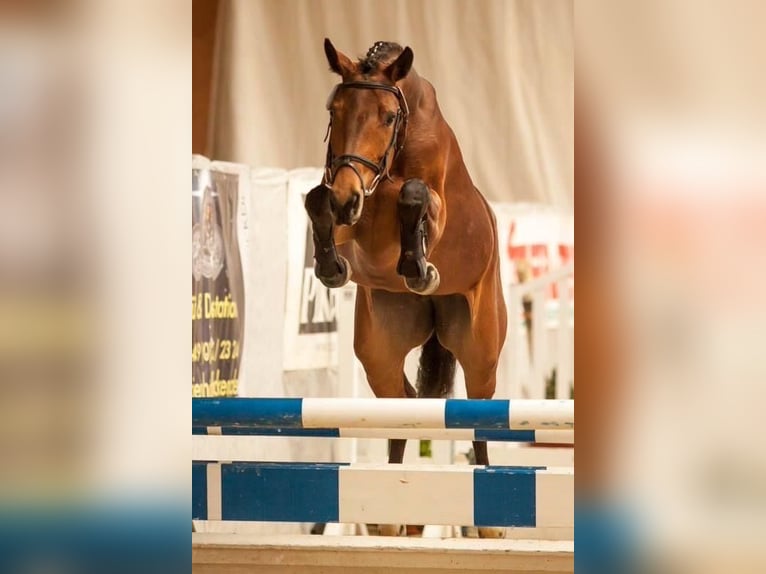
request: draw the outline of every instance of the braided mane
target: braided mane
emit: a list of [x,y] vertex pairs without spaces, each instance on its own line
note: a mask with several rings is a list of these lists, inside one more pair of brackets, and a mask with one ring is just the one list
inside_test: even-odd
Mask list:
[[379,67],[381,63],[388,63],[391,61],[403,51],[402,46],[394,42],[378,41],[370,47],[364,58],[359,60],[358,64],[360,71],[364,74],[371,73]]

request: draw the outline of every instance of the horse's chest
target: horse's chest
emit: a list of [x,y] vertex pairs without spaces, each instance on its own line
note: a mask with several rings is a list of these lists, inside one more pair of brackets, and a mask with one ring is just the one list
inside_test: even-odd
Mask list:
[[396,272],[396,266],[399,256],[400,249],[397,242],[390,240],[384,240],[378,236],[366,237],[362,235],[338,247],[341,254],[348,259],[351,264],[354,281],[373,287],[384,287],[394,282],[398,285],[401,281]]
[[384,272],[394,268],[398,259],[400,248],[396,243],[390,242],[385,242],[367,241],[357,239],[348,246],[351,251],[351,260],[355,261],[362,267]]

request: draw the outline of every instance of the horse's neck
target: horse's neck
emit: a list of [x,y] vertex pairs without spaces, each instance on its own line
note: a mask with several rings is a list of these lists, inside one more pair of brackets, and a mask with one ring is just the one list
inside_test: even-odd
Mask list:
[[429,171],[438,170],[444,166],[437,166],[434,162],[441,163],[438,159],[444,157],[445,148],[453,145],[452,134],[441,113],[433,86],[413,70],[407,78],[403,86],[403,90],[408,103],[410,114],[408,120],[406,138],[401,156],[397,162],[397,175],[408,177],[422,177],[420,170],[427,167]]
[[418,75],[416,71],[412,69],[402,84],[402,90],[408,103],[411,113],[415,112],[423,102],[423,98],[427,96],[427,91],[431,87],[425,79]]
[[409,119],[410,125],[414,125],[420,127],[424,124],[433,126],[435,122],[443,122],[433,86],[425,79],[412,70],[403,84],[403,91],[408,103],[410,114]]

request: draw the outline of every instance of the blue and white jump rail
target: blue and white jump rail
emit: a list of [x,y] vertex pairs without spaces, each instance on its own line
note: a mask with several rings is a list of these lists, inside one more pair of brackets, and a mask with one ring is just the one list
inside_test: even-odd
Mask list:
[[536,527],[547,528],[572,527],[574,512],[574,476],[572,468],[518,467],[450,465],[408,465],[331,463],[195,462],[193,466],[193,518],[203,520],[351,523],[397,523],[494,527]]
[[319,438],[355,438],[370,439],[375,438],[396,439],[433,440],[508,442],[533,443],[557,445],[574,444],[574,430],[518,430],[496,429],[418,429],[355,428],[277,428],[222,426],[192,427],[192,435],[225,436],[257,436]]
[[[572,468],[441,465],[416,465],[194,461],[193,466],[193,519],[207,520],[422,524],[503,527],[572,527],[574,514],[574,474]],[[277,436],[350,436],[389,438],[447,438],[523,440],[539,439],[537,433],[574,433],[574,402],[570,400],[362,399],[236,398],[238,399],[193,399],[193,431],[199,434],[263,434]]]
[[331,398],[229,398],[225,399],[193,399],[192,426],[196,428],[218,427],[225,428],[320,429],[366,428],[377,429],[451,429],[496,430],[574,430],[574,400],[481,400],[459,399],[359,399]]

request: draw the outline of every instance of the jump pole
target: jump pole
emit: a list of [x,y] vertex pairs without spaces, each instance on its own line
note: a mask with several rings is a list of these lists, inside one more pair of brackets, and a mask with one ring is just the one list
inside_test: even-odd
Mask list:
[[192,399],[192,427],[290,428],[305,429],[341,428],[432,429],[566,430],[574,430],[574,400],[482,400],[460,399],[356,399],[334,398],[229,398],[225,399]]
[[478,526],[558,528],[573,528],[574,504],[574,474],[572,468],[472,466],[464,465],[407,465],[330,463],[194,462],[192,471],[193,519],[281,522],[391,523]]

